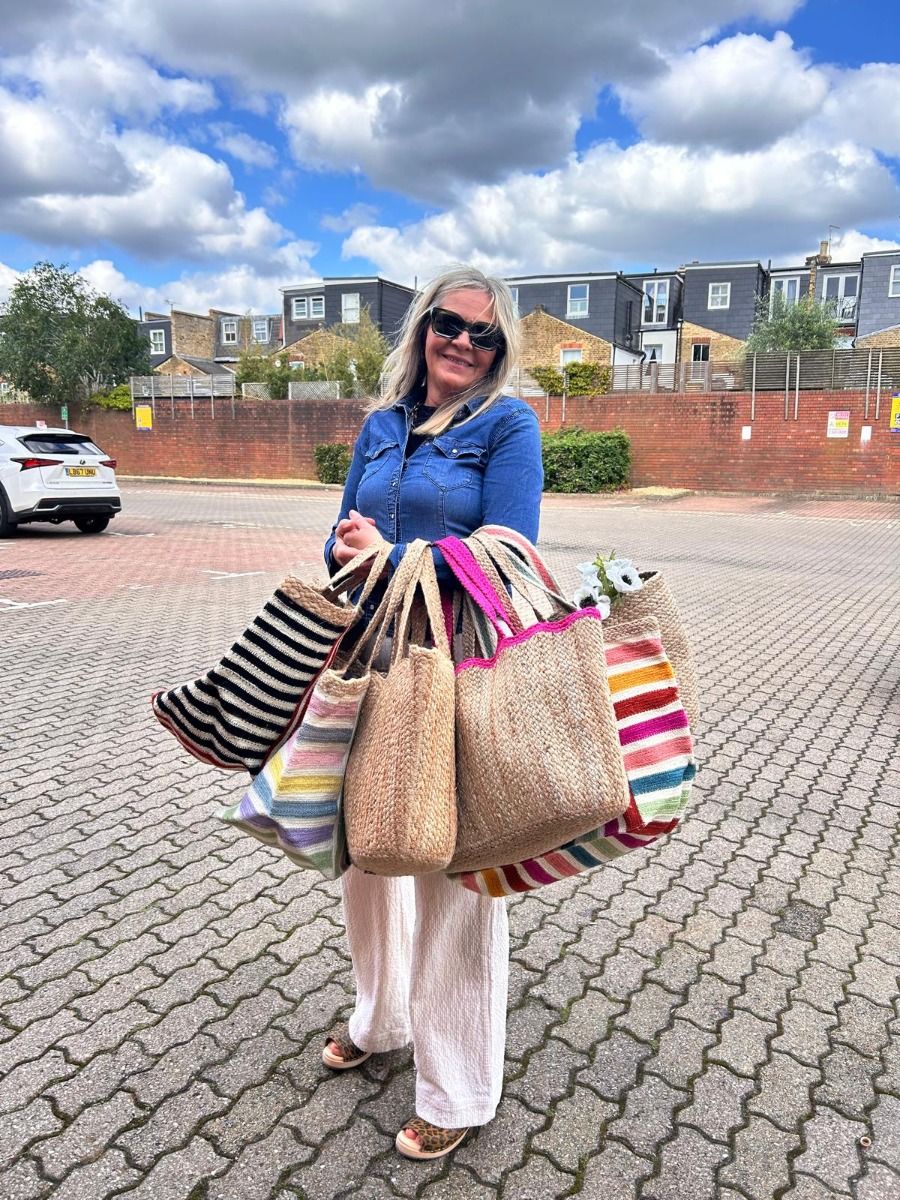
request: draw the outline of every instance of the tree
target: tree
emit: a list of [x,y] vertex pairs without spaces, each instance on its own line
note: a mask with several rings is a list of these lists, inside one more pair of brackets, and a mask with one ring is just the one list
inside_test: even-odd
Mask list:
[[236,382],[239,386],[245,383],[256,382],[266,384],[270,399],[286,399],[289,393],[289,385],[291,381],[306,382],[326,378],[320,369],[291,363],[285,353],[279,353],[268,357],[252,351],[245,351],[240,356],[236,376]]
[[353,358],[357,383],[364,392],[370,395],[377,395],[385,359],[390,349],[388,341],[372,320],[368,308],[361,309],[359,323],[354,326],[342,326],[341,334],[354,342]]
[[122,306],[108,296],[95,292],[81,276],[47,262],[39,262],[13,284],[8,301],[0,311],[0,375],[37,401],[62,403],[87,398],[90,394],[126,381],[131,374],[150,373],[149,348],[136,323]]
[[837,324],[833,305],[821,304],[812,297],[806,295],[793,304],[788,305],[780,294],[774,294],[769,310],[769,299],[759,300],[755,323],[746,344],[747,354],[822,349],[832,349],[835,343]]

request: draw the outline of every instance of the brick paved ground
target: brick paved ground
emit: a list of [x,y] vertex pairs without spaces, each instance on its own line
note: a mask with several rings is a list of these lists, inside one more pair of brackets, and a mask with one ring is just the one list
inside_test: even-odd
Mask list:
[[240,795],[241,779],[194,764],[148,717],[147,694],[207,667],[291,563],[317,573],[319,545],[337,502],[333,492],[128,485],[123,515],[102,538],[35,527],[0,545],[4,815],[0,836],[4,929],[0,980],[0,1198],[255,1200],[409,1197],[536,1200],[573,1195],[609,1200],[827,1200],[894,1200],[900,1193],[900,945],[898,691],[900,508],[886,504],[711,500],[549,499],[543,541],[556,568],[611,546],[668,570],[696,641],[707,706],[696,804],[682,832],[658,849],[512,903],[513,961],[505,1096],[497,1119],[449,1161],[428,1167],[396,1158],[392,1135],[413,1106],[410,1054],[388,1054],[355,1072],[331,1078],[318,1061],[323,1032],[351,1006],[351,981],[336,891],[215,823],[216,806]]

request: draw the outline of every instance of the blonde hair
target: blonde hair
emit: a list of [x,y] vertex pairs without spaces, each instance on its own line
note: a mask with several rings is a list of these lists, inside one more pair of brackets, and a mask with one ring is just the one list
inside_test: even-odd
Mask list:
[[454,291],[471,290],[486,293],[493,303],[494,317],[493,323],[503,335],[505,345],[497,351],[489,371],[474,384],[440,406],[434,414],[417,428],[416,432],[434,435],[447,429],[464,405],[476,396],[486,397],[478,412],[483,412],[499,399],[519,356],[520,338],[517,312],[509,287],[500,279],[486,275],[472,266],[465,265],[448,270],[434,279],[415,297],[401,324],[396,345],[384,362],[382,398],[372,404],[370,411],[390,409],[412,391],[424,378],[426,373],[424,347],[429,310]]

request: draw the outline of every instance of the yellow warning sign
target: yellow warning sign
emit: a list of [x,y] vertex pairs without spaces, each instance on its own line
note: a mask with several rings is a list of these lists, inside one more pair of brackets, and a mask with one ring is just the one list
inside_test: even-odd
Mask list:
[[136,428],[141,429],[152,430],[153,424],[153,413],[152,406],[148,405],[136,405],[134,409]]

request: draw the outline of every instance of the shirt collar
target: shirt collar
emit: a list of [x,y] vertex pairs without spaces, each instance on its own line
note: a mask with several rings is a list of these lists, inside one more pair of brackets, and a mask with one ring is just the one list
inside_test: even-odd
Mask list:
[[[485,399],[484,394],[472,398],[464,403],[457,414],[454,423],[457,423],[465,417],[471,416],[481,405]],[[393,411],[404,411],[409,412],[419,398],[419,389],[415,389],[399,400],[393,406]]]

